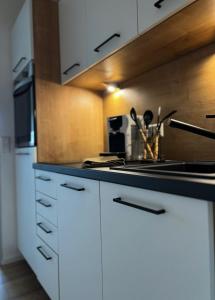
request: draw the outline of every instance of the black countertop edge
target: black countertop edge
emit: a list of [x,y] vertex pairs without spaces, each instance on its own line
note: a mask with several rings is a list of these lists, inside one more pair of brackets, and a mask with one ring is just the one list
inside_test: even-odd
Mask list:
[[82,169],[81,167],[75,166],[58,165],[52,164],[36,163],[32,165],[34,169],[57,173],[66,175],[107,182],[129,186],[150,190],[160,192],[178,195],[188,197],[194,198],[202,200],[211,201],[215,202],[215,180],[205,180],[188,178],[154,175],[126,172],[119,171],[109,170],[109,168],[95,169]]

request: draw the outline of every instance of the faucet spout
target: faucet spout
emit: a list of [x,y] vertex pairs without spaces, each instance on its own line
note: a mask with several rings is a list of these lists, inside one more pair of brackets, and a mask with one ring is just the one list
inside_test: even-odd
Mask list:
[[169,119],[168,124],[170,127],[179,129],[185,131],[190,132],[197,135],[203,136],[210,139],[215,139],[215,132],[213,132],[209,130],[196,126],[192,125],[193,124],[186,123],[173,119]]

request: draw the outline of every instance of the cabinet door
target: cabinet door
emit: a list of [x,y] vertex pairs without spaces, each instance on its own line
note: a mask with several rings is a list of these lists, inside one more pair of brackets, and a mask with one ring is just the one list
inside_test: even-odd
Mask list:
[[33,41],[32,18],[32,4],[31,0],[26,0],[16,20],[12,30],[12,62],[13,76],[16,77],[19,73],[27,64],[32,58],[33,60]]
[[88,42],[88,50],[89,64],[93,64],[104,57],[125,44],[130,40],[134,38],[137,34],[137,4],[136,0],[87,0],[87,26],[88,32],[87,36]]
[[[117,185],[105,183],[101,183],[101,211],[102,233],[103,285],[104,300],[141,300],[145,299],[150,300],[193,300],[210,300],[214,299],[211,294],[212,288],[213,248],[213,239],[211,231],[213,226],[211,221],[212,205],[207,202],[193,199]],[[144,212],[143,208],[153,209]]]
[[64,300],[68,300],[72,299],[79,300],[87,299],[92,300],[102,300],[101,265],[101,248],[100,225],[100,211],[99,188],[99,183],[95,181],[67,176],[60,176],[58,185],[59,217],[58,229],[59,231],[59,263],[60,285],[60,298]]
[[142,33],[152,27],[153,27],[184,7],[195,1],[196,0],[160,0],[162,1],[154,0],[138,0],[138,17],[139,33]]
[[86,55],[86,9],[85,0],[63,0],[59,2],[60,33],[61,64],[62,80],[63,84],[64,83],[69,80],[75,75],[76,75],[87,66]]
[[18,248],[34,271],[36,266],[35,259],[35,239],[36,235],[35,220],[35,192],[34,175],[34,171],[32,165],[35,160],[36,153],[35,148],[25,148],[27,149],[16,150],[16,189],[17,211],[17,224],[18,244]]

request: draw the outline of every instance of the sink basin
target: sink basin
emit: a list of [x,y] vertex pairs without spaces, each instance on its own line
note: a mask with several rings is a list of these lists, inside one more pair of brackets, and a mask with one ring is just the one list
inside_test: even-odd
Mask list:
[[144,173],[174,176],[179,176],[196,178],[211,179],[215,179],[215,161],[208,161],[188,162],[172,162],[168,161],[164,163],[144,164],[133,164],[112,168],[116,170]]
[[154,173],[164,175],[164,174],[169,175],[176,176],[193,177],[202,178],[215,179],[215,162],[213,161],[206,161],[204,162],[184,162],[180,163],[166,164],[147,167],[144,168],[143,172]]

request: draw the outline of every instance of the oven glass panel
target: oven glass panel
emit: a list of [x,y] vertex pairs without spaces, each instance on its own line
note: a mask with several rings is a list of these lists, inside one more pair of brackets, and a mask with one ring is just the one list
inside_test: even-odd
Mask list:
[[15,115],[15,142],[17,147],[22,147],[33,146],[35,145],[34,128],[34,90],[33,81],[29,82],[21,87],[14,93]]

